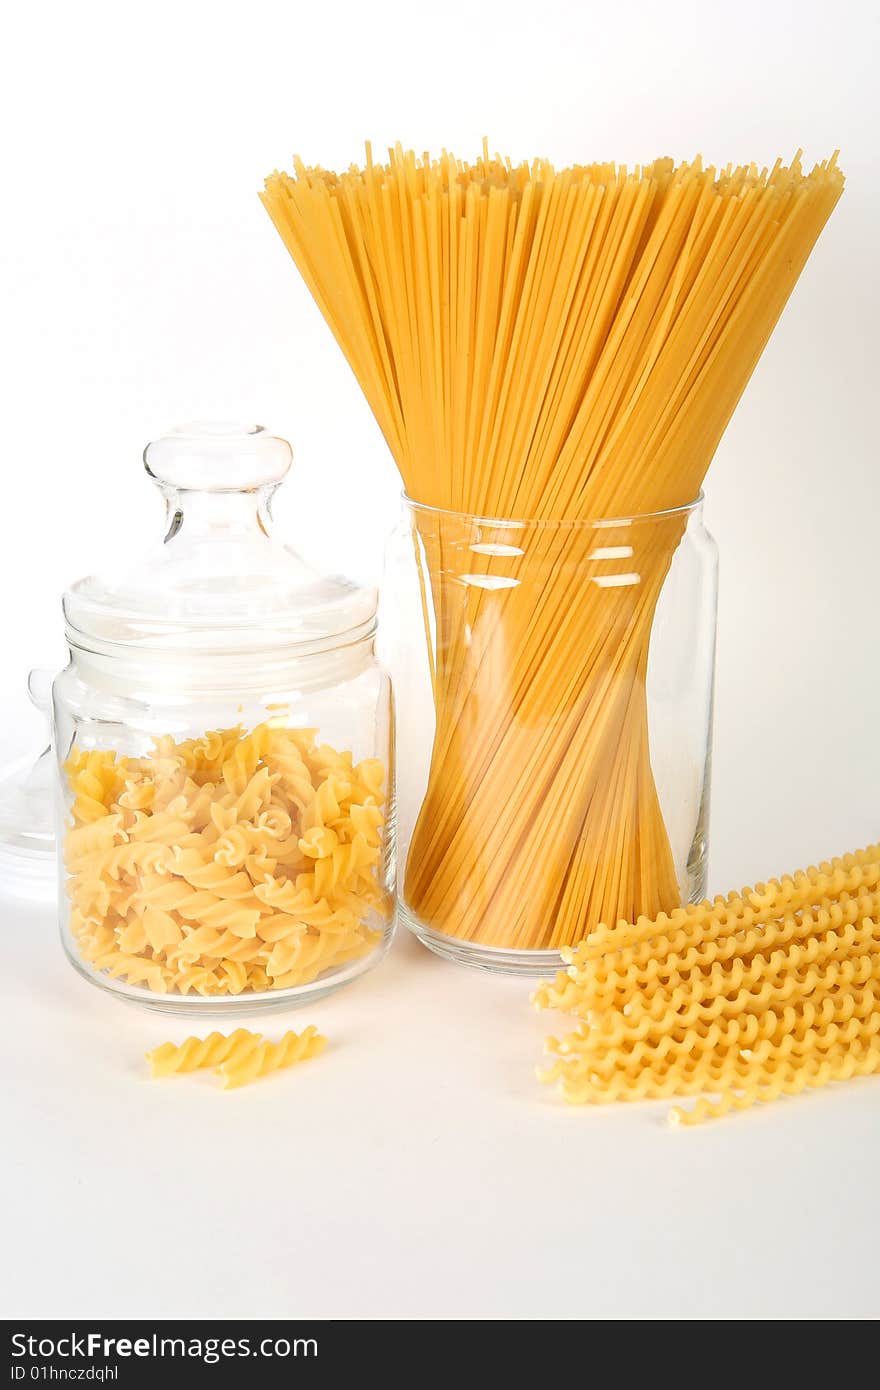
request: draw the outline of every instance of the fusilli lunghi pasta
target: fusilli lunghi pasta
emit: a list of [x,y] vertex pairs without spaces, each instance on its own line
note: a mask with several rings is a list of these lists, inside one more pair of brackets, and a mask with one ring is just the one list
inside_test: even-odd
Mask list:
[[75,746],[64,765],[72,800],[64,841],[71,932],[83,960],[97,970],[156,992],[218,996],[286,989],[311,982],[326,971],[370,952],[380,942],[390,903],[382,880],[386,769],[378,759],[355,762],[351,754],[317,742],[316,730],[287,728],[274,718],[247,732],[239,725],[180,742],[162,735],[144,757]]
[[538,1073],[542,1080],[559,1083],[566,1100],[574,1104],[689,1096],[696,1098],[692,1108],[673,1107],[669,1119],[676,1124],[691,1125],[826,1083],[880,1072],[880,846],[876,845],[799,873],[652,919],[601,927],[576,946],[562,951],[569,967],[534,993],[535,1005],[573,1015],[580,1025],[564,1039],[548,1038],[551,1065]]
[[167,1041],[146,1055],[153,1079],[210,1068],[221,1078],[224,1089],[238,1088],[273,1072],[287,1068],[318,1055],[326,1045],[326,1038],[310,1025],[299,1034],[290,1030],[275,1044],[260,1035],[241,1028],[228,1035],[213,1032],[205,1038],[189,1037],[180,1046]]

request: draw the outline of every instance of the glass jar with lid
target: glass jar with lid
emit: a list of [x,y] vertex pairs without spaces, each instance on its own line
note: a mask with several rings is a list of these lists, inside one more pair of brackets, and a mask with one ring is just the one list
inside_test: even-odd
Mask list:
[[213,1013],[248,1007],[283,1006],[333,990],[375,965],[389,944],[394,922],[394,780],[390,681],[375,656],[376,594],[339,578],[321,577],[271,535],[270,498],[290,466],[290,445],[262,429],[199,425],[178,430],[147,446],[145,466],[167,502],[168,529],[163,543],[118,583],[90,577],[73,585],[62,601],[71,661],[53,684],[53,714],[61,796],[59,855],[62,940],[79,973],[118,995],[164,1009]]

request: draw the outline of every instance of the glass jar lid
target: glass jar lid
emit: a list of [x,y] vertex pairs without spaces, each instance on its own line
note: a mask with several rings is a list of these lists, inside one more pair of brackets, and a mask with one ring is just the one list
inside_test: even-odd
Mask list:
[[74,646],[104,654],[147,653],[181,657],[293,654],[326,650],[370,635],[375,625],[377,591],[314,570],[295,551],[272,537],[271,497],[289,470],[292,456],[289,443],[260,427],[199,423],[178,428],[147,446],[143,458],[148,473],[165,497],[168,523],[164,540],[119,578],[91,576],[75,583],[63,597],[68,640]]

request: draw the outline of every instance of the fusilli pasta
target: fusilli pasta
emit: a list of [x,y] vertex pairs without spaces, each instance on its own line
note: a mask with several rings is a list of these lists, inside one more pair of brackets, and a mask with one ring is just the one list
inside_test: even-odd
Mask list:
[[153,1078],[165,1077],[174,1074],[181,1074],[210,1067],[217,1067],[232,1055],[240,1059],[260,1042],[262,1035],[252,1033],[244,1029],[239,1029],[227,1036],[214,1031],[204,1039],[189,1037],[180,1045],[167,1042],[146,1054]]
[[316,730],[287,728],[274,718],[247,732],[239,725],[180,742],[163,735],[143,758],[108,750],[74,747],[64,766],[73,803],[64,839],[71,931],[83,959],[94,968],[155,992],[223,996],[290,988],[310,982],[333,967],[368,953],[380,942],[390,903],[382,880],[386,769],[376,758],[354,763],[351,753],[316,743]]
[[326,1047],[326,1038],[310,1025],[300,1034],[288,1030],[277,1043],[264,1039],[261,1034],[239,1028],[228,1036],[214,1031],[205,1038],[189,1037],[180,1046],[167,1041],[146,1055],[153,1079],[210,1068],[221,1078],[224,1089],[238,1088],[258,1078],[316,1056]]
[[237,1088],[275,1071],[285,1069],[318,1055],[326,1045],[326,1038],[310,1025],[299,1035],[292,1031],[286,1032],[277,1044],[263,1039],[255,1047],[235,1049],[217,1070],[222,1079],[224,1089]]

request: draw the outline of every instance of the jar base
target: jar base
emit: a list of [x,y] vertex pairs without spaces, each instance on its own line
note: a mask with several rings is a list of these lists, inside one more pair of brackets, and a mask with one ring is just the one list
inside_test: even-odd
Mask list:
[[104,972],[94,970],[69,950],[67,940],[63,939],[66,954],[77,973],[90,984],[116,999],[151,1011],[183,1018],[214,1018],[237,1015],[289,1011],[315,1003],[362,976],[379,964],[389,948],[396,926],[396,916],[388,925],[383,938],[369,954],[344,964],[309,983],[282,990],[233,996],[163,995],[113,979]]
[[[428,950],[458,965],[489,972],[538,979],[550,976],[565,966],[561,951],[552,949],[514,949],[489,946],[451,936],[428,926],[401,899],[398,903],[398,913],[401,922]],[[682,900],[686,905],[703,901],[706,895],[707,859],[705,837],[701,834],[695,838],[686,873],[685,891]]]
[[563,966],[564,962],[559,950],[521,950],[488,946],[461,939],[438,931],[425,924],[401,901],[398,909],[401,922],[430,951],[458,965],[489,972],[538,979],[551,975]]

